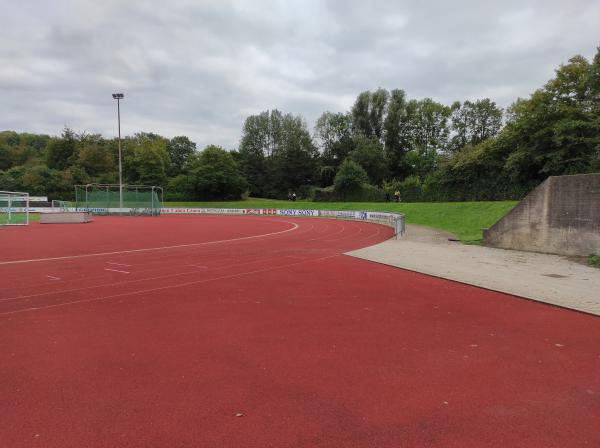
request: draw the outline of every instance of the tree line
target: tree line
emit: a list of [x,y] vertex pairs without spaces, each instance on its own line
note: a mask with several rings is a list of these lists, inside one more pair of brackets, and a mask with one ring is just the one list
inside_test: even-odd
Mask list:
[[[123,174],[126,183],[164,186],[168,200],[236,199],[247,193],[255,197],[286,198],[290,192],[319,200],[381,200],[399,190],[404,201],[440,201],[518,199],[548,176],[600,171],[600,48],[592,60],[577,55],[557,69],[554,77],[527,99],[519,99],[504,111],[488,98],[444,105],[429,98],[411,100],[402,89],[360,92],[349,112],[325,112],[319,117],[312,132],[302,117],[274,110],[247,117],[242,128],[239,148],[230,151],[211,145],[199,151],[189,138],[180,136],[169,139],[150,133],[139,133],[123,139]],[[6,131],[0,133],[0,190],[22,190],[58,198],[72,198],[74,184],[118,182],[116,139],[106,139],[96,134],[77,134],[66,127],[60,137]]]

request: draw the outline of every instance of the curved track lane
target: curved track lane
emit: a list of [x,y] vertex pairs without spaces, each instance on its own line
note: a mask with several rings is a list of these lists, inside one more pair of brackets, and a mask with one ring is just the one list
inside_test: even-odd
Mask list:
[[344,252],[380,242],[393,236],[390,228],[367,223],[303,218],[254,217],[168,216],[159,218],[105,218],[84,226],[60,225],[1,230],[0,265],[0,364],[2,369],[0,446],[15,447],[163,447],[333,447],[503,447],[510,446],[545,447],[600,446],[600,318],[589,316],[344,256]]

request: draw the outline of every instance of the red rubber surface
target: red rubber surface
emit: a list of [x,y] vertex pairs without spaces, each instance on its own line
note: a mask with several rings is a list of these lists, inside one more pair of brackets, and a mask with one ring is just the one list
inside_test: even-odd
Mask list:
[[[590,316],[344,256],[343,252],[391,238],[391,228],[365,223],[301,218],[164,216],[159,218],[99,218],[87,225],[40,225],[0,230],[0,447],[561,447],[600,446],[600,318]],[[18,260],[64,257],[71,258],[13,263]],[[138,250],[150,250],[104,255],[94,254]]]

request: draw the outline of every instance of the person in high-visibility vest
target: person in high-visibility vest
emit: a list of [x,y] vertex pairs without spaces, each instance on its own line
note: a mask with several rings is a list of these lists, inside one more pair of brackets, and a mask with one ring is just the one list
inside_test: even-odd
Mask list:
[[400,202],[400,194],[399,190],[396,190],[394,194],[395,198],[396,203],[397,202]]

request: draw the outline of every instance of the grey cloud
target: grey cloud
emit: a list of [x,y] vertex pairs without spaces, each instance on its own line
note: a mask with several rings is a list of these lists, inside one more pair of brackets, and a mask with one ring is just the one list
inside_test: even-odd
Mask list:
[[118,90],[127,94],[123,106],[123,128],[125,132],[152,131],[169,137],[182,134],[190,136],[201,147],[210,143],[236,148],[244,118],[249,114],[272,108],[303,115],[311,126],[323,110],[347,111],[358,92],[379,87],[404,89],[412,99],[427,96],[446,102],[488,96],[503,106],[530,93],[550,78],[558,64],[579,53],[591,57],[600,41],[600,3],[581,0],[521,1],[488,2],[472,1],[443,2],[336,0],[276,1],[219,0],[161,2],[157,0],[129,1],[56,0],[52,2],[7,0],[6,16],[14,18],[0,29],[0,88],[5,112],[0,120],[0,129],[58,134],[65,123],[77,130],[115,135],[115,109],[110,94]]

